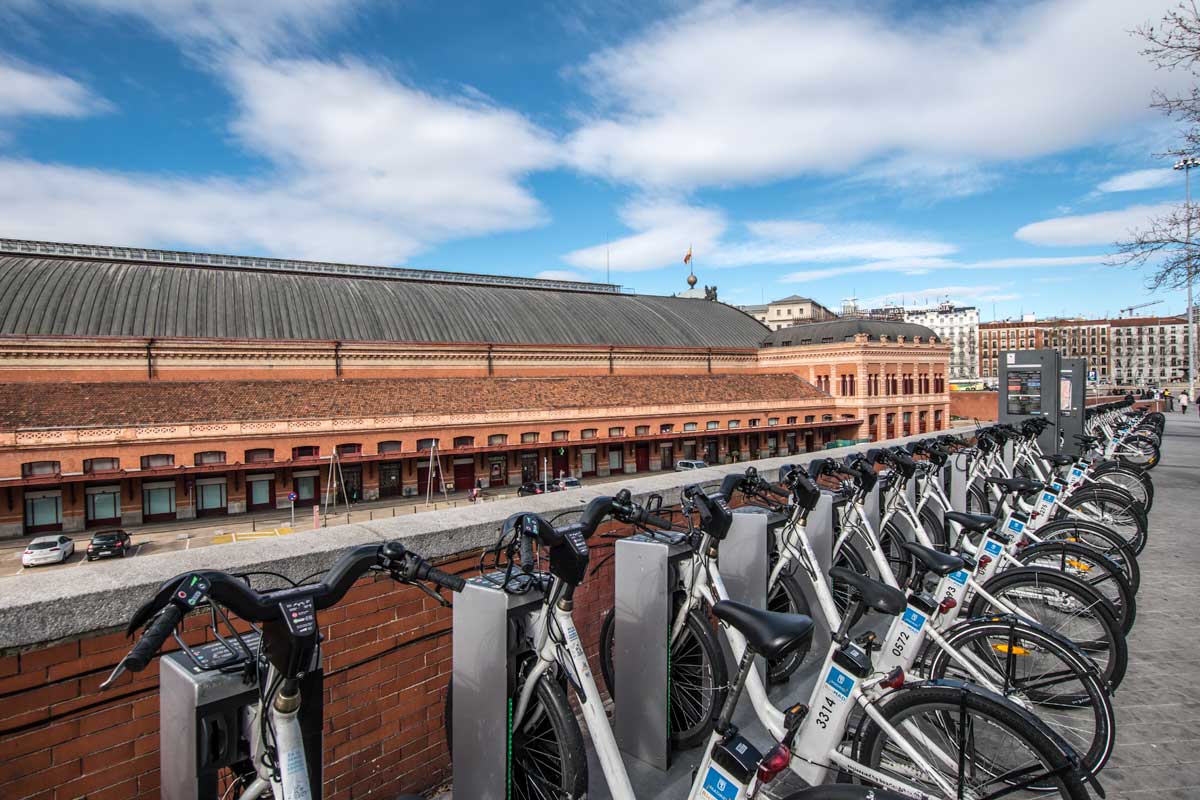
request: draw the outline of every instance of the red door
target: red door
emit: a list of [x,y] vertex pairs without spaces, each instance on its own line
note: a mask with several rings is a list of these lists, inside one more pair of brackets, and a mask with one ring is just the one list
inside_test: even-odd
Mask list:
[[565,447],[559,447],[552,451],[551,465],[552,472],[551,479],[570,476],[568,451]]
[[430,477],[430,469],[429,462],[419,462],[417,469],[417,493],[422,496],[426,495],[428,489]]
[[635,446],[635,466],[637,472],[649,471],[649,459],[650,453],[648,444],[643,443]]
[[467,459],[464,464],[456,460],[453,466],[453,474],[455,490],[459,492],[468,491],[474,488],[475,482],[474,466],[473,459]]

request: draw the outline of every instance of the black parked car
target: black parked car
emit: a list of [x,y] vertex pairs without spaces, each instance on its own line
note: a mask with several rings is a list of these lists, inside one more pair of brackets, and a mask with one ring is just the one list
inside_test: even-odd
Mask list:
[[517,493],[519,497],[535,495],[544,493],[543,485],[538,482],[534,482],[530,481],[523,484],[519,487]]
[[124,530],[105,530],[94,534],[86,550],[86,557],[88,561],[114,554],[124,558],[132,547],[131,537]]

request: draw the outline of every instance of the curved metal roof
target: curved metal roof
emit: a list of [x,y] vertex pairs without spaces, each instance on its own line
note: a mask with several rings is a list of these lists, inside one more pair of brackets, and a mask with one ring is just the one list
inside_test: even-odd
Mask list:
[[89,260],[0,255],[0,335],[87,336],[293,340],[426,342],[487,342],[501,344],[593,345],[705,348],[757,348],[767,329],[742,311],[721,303],[668,297],[418,281],[371,277]]
[[930,328],[914,323],[856,318],[843,318],[834,320],[793,325],[773,331],[761,342],[764,347],[782,347],[845,341],[860,333],[867,334],[870,341],[878,341],[882,335],[894,340],[901,335],[910,340],[918,336],[927,341],[938,341],[937,334]]

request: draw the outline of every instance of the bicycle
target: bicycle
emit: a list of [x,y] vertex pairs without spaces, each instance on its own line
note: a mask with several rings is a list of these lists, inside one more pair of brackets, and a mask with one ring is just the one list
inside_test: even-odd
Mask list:
[[[314,584],[305,583],[261,593],[251,587],[245,577],[218,571],[200,571],[181,574],[163,584],[153,599],[142,605],[128,624],[128,635],[147,625],[142,636],[99,689],[108,690],[124,671],[139,672],[147,666],[189,612],[209,605],[217,638],[232,653],[227,667],[244,668],[247,679],[259,688],[259,699],[245,717],[243,734],[249,750],[234,768],[234,779],[227,792],[239,787],[238,800],[272,797],[276,800],[307,800],[321,797],[321,786],[310,786],[309,758],[320,758],[320,753],[307,754],[298,717],[302,708],[301,680],[320,658],[319,612],[338,603],[358,578],[370,571],[382,571],[398,582],[412,584],[445,603],[442,597],[423,582],[457,592],[465,586],[463,579],[437,569],[395,540],[381,545],[362,545],[347,552]],[[257,649],[251,647],[220,608],[225,607],[249,624],[260,626]],[[218,613],[234,635],[227,641],[215,628]]]

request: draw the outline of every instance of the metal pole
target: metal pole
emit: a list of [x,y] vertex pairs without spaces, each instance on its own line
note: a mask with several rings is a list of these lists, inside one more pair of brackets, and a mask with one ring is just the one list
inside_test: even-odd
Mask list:
[[1190,170],[1191,166],[1190,161],[1185,168],[1186,215],[1187,271],[1187,316],[1188,350],[1189,398],[1195,398],[1195,330],[1193,304],[1193,270],[1191,236],[1190,183]]

